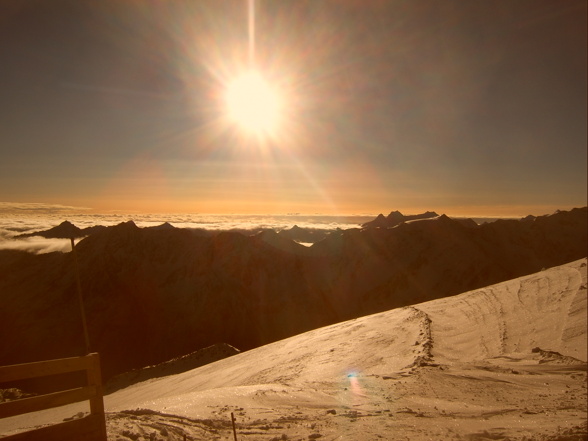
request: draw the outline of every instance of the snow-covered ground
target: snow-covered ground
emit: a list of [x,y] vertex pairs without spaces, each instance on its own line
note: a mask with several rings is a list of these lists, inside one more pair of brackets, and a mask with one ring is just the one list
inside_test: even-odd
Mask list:
[[[105,396],[109,440],[233,440],[231,413],[235,415],[238,440],[297,440],[308,439],[341,440],[433,440],[454,439],[481,440],[566,440],[587,439],[587,404],[586,400],[587,320],[586,258],[572,263],[460,295],[384,312],[317,329],[176,375],[147,380]],[[81,403],[35,414],[0,420],[0,433],[6,434],[51,421],[58,421],[87,410]]]

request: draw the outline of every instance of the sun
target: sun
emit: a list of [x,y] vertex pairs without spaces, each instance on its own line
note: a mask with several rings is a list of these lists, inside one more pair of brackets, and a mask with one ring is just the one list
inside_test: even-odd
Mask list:
[[246,132],[258,136],[271,135],[275,134],[280,122],[282,110],[281,95],[257,71],[251,70],[242,74],[229,83],[226,90],[226,102],[229,118]]

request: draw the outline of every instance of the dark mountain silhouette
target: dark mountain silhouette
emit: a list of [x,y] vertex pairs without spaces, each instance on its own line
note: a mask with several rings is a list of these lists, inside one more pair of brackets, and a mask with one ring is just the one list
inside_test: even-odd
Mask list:
[[[376,312],[456,294],[528,274],[585,257],[587,245],[587,224],[586,207],[525,220],[503,220],[477,226],[465,225],[444,215],[402,223],[393,228],[370,228],[336,231],[307,249],[276,233],[266,232],[248,236],[233,231],[210,235],[179,228],[139,228],[132,221],[102,229],[80,241],[76,247],[92,348],[101,353],[105,378],[134,368],[159,363],[220,342],[245,350],[325,325]],[[2,305],[0,365],[79,354],[84,348],[76,292],[73,253],[34,254],[3,249],[0,253],[0,293]]]
[[84,237],[106,228],[103,226],[95,226],[81,229],[70,222],[66,220],[59,225],[50,229],[37,232],[22,234],[15,238],[24,238],[38,236],[46,238],[77,238]]
[[389,228],[394,227],[404,222],[408,221],[433,218],[439,216],[437,213],[428,211],[424,213],[413,215],[404,215],[398,211],[393,211],[386,217],[382,214],[380,214],[372,221],[363,224],[362,227],[367,228]]
[[295,224],[292,228],[285,230],[280,231],[278,234],[283,237],[299,242],[310,243],[315,243],[323,239],[329,235],[331,230],[316,229],[302,228]]
[[163,224],[155,226],[149,227],[146,228],[157,229],[171,229],[175,228],[173,225],[167,222],[164,222]]
[[66,220],[59,225],[50,229],[43,231],[31,233],[23,234],[16,237],[21,238],[36,236],[39,236],[47,238],[77,238],[83,236],[82,230],[70,222]]

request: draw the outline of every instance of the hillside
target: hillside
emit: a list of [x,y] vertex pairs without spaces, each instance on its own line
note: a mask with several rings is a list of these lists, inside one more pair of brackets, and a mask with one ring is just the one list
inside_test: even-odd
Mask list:
[[[336,231],[308,249],[272,231],[249,236],[233,232],[205,235],[180,228],[140,228],[131,222],[99,230],[76,245],[92,349],[101,352],[106,378],[131,369],[154,364],[221,342],[242,350],[247,350],[309,330],[361,316],[456,294],[566,263],[586,256],[586,208],[520,221],[502,221],[471,227],[444,216],[401,223],[393,228],[368,228]],[[3,249],[0,253],[0,290],[4,315],[0,325],[3,341],[0,347],[0,365],[79,354],[83,349],[72,253],[53,253],[37,255]]]
[[[105,397],[110,439],[205,440],[232,440],[230,412],[236,416],[239,440],[349,439],[359,441],[380,439],[506,441],[552,440],[567,441],[583,440],[588,436],[586,399],[587,297],[586,258],[572,263],[458,295],[367,316],[317,329],[179,374],[138,383]],[[9,433],[23,427],[64,419],[80,411],[80,404],[43,413],[35,418],[12,418],[1,422],[0,432]]]

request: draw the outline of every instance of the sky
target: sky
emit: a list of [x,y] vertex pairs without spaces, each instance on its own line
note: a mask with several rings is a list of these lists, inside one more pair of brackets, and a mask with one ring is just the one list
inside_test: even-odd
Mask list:
[[[248,0],[205,1],[193,0],[81,0],[63,1],[3,0],[0,6],[0,200],[5,206],[24,204],[76,207],[93,212],[248,213],[386,213],[397,209],[407,214],[430,210],[457,216],[510,216],[539,215],[587,205],[587,4],[585,0],[365,1],[255,0],[254,29],[250,28]],[[229,119],[224,98],[229,83],[250,67],[252,58],[256,69],[282,96],[282,124],[269,136],[251,136]]]

